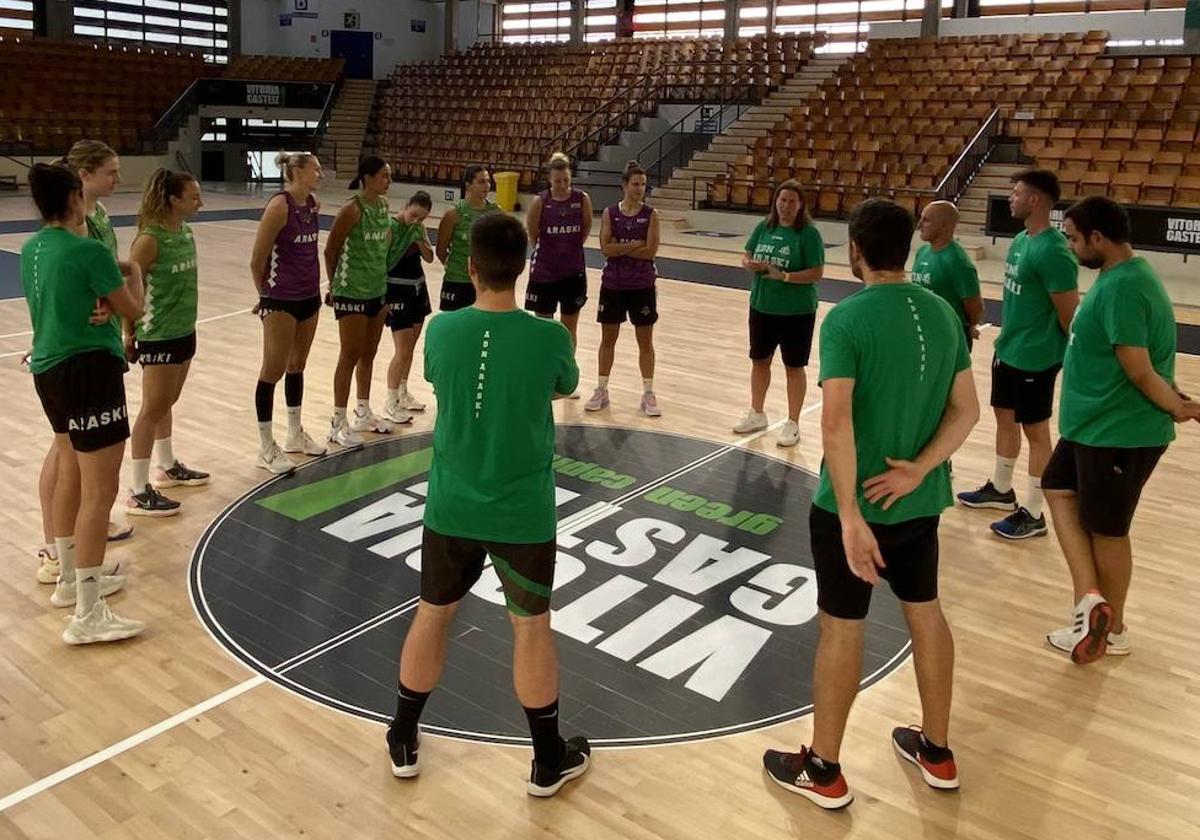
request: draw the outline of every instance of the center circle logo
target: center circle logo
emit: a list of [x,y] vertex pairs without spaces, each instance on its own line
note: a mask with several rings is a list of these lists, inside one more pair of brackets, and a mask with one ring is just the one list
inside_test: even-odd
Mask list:
[[[552,624],[560,657],[563,730],[585,734],[598,746],[628,746],[691,741],[771,726],[810,711],[812,665],[818,634],[816,583],[809,546],[808,513],[817,478],[799,467],[745,449],[674,434],[606,426],[558,425],[555,461],[558,525]],[[193,554],[189,576],[193,605],[215,639],[246,664],[294,693],[343,712],[386,723],[394,714],[399,650],[418,602],[422,519],[432,447],[432,433],[390,439],[319,460],[258,487],[232,504],[205,530]],[[446,670],[426,708],[421,727],[427,732],[499,743],[528,743],[527,722],[511,688],[512,636],[499,579],[489,565],[459,610],[451,631]],[[886,586],[878,589],[867,626],[862,685],[868,685],[895,669],[909,653],[900,607]]]

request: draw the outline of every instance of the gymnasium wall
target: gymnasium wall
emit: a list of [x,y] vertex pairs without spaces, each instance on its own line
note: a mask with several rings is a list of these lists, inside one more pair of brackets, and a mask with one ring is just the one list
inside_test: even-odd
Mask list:
[[[122,183],[117,189],[121,192],[132,191],[141,192],[151,173],[159,167],[174,166],[170,157],[165,156],[122,156],[121,161],[121,173]],[[49,157],[20,158],[20,163],[0,156],[0,175],[14,175],[20,184],[24,185],[27,178],[27,165],[40,162],[45,163],[52,163],[57,158]]]
[[[1113,40],[1129,39],[1156,40],[1167,38],[1179,39],[1183,37],[1184,9],[1170,9],[1145,12],[1095,12],[1071,15],[1001,16],[940,20],[939,34],[943,36],[961,36],[987,34],[1011,34],[1086,31],[1100,29],[1108,31]],[[917,21],[904,23],[880,23],[871,26],[870,36],[874,38],[919,37],[921,23]]]

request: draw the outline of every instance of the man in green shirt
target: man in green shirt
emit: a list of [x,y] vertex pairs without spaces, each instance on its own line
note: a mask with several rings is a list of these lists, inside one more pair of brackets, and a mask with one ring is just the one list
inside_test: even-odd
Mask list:
[[395,776],[413,778],[420,772],[418,721],[426,700],[436,686],[444,664],[448,630],[460,601],[480,578],[488,557],[502,585],[514,631],[514,684],[530,725],[534,754],[528,794],[549,797],[589,767],[590,746],[584,737],[563,741],[558,728],[558,668],[548,612],[556,557],[555,481],[552,467],[555,439],[551,400],[576,390],[579,375],[570,334],[560,322],[536,317],[518,307],[514,284],[525,267],[528,238],[520,221],[498,212],[478,218],[471,229],[469,271],[475,294],[473,305],[437,316],[429,325],[425,349],[425,374],[439,400],[424,520],[420,602],[401,654],[397,713],[387,736]]
[[984,312],[977,270],[967,253],[955,238],[955,231],[960,217],[958,209],[950,201],[934,201],[925,207],[918,222],[919,234],[924,243],[915,257],[911,275],[913,283],[926,287],[948,302],[962,321],[969,351],[978,335],[978,325]]
[[1065,358],[1059,422],[1060,438],[1042,478],[1058,538],[1070,570],[1076,603],[1072,625],[1048,634],[1048,641],[1081,665],[1110,654],[1123,655],[1130,651],[1123,610],[1133,570],[1129,528],[1143,487],[1175,434],[1174,423],[1200,419],[1200,404],[1182,395],[1174,385],[1176,329],[1172,304],[1153,267],[1132,252],[1129,217],[1121,206],[1103,197],[1086,197],[1066,212],[1065,230],[1073,250],[1083,265],[1102,270],[1074,317]]
[[[1025,229],[1015,237],[1008,252],[1003,296],[1001,332],[995,342],[992,369],[991,403],[996,417],[996,460],[992,478],[977,490],[958,494],[959,502],[968,507],[1012,511],[1007,517],[990,525],[992,532],[1005,539],[1020,540],[1047,534],[1040,479],[1051,452],[1049,419],[1052,414],[1055,384],[1066,346],[1066,338],[1079,298],[1077,287],[1078,264],[1061,231],[1051,225],[1051,211],[1062,193],[1056,174],[1045,170],[1027,170],[1014,175],[1009,203],[1013,217],[1024,222]],[[1022,432],[1029,443],[1028,486],[1024,505],[1019,505],[1012,484],[1013,469],[1020,453]]]
[[908,282],[905,272],[914,226],[912,215],[893,202],[873,198],[854,208],[849,221],[850,266],[866,287],[839,303],[825,318],[819,338],[824,460],[810,518],[821,632],[813,674],[814,728],[812,747],[802,747],[798,754],[767,750],[763,764],[776,782],[825,808],[844,808],[853,798],[837,764],[846,722],[861,679],[863,630],[874,584],[884,577],[901,602],[913,644],[923,715],[922,727],[899,727],[892,732],[894,749],[918,767],[926,783],[941,790],[959,787],[956,765],[947,745],[954,655],[952,637],[938,601],[938,524],[941,511],[953,504],[947,462],[978,420],[979,410],[969,356],[959,320],[949,305],[931,292]]

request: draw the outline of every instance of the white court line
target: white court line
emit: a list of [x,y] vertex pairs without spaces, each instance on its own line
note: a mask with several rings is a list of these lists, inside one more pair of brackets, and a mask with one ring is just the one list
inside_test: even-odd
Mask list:
[[[253,310],[251,306],[240,310],[225,313],[200,319],[196,322],[200,325],[232,317],[249,313]],[[23,332],[0,335],[0,339],[14,338],[18,337],[31,336],[33,331],[25,331]],[[0,358],[22,355],[29,350],[20,350],[22,351],[9,352],[0,354]]]

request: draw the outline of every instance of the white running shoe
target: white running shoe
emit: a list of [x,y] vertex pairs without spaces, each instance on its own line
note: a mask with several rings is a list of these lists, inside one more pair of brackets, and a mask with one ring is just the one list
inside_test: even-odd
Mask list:
[[327,446],[317,442],[302,428],[297,435],[289,434],[282,449],[286,453],[300,453],[312,456],[318,456],[326,454],[328,450]]
[[416,397],[406,390],[399,395],[399,406],[409,412],[419,412],[426,410],[426,405],[418,400]]
[[80,645],[116,641],[133,637],[141,633],[145,626],[143,622],[120,617],[112,613],[106,601],[101,597],[87,616],[72,616],[62,635],[63,642],[72,645]]
[[352,447],[361,446],[364,442],[364,438],[356,432],[354,432],[344,418],[340,423],[336,422],[332,423],[328,435],[328,440],[343,447]]
[[[61,608],[75,606],[77,599],[77,586],[75,582],[67,583],[60,580],[56,585],[54,592],[50,595],[50,601],[53,606]],[[102,574],[100,580],[100,594],[102,598],[119,591],[123,588],[126,579],[124,575],[112,575]]]
[[395,424],[404,424],[411,423],[413,419],[413,415],[398,401],[396,402],[388,402],[385,406],[385,418]]
[[609,395],[607,389],[603,387],[597,387],[590,398],[584,406],[585,411],[593,412],[602,410],[610,404]]
[[256,466],[277,475],[287,474],[294,470],[295,466],[280,447],[272,440],[270,448],[259,453]]
[[[395,430],[391,420],[376,416],[368,405],[364,412],[356,407],[349,427],[356,432],[369,432],[381,434],[391,434]],[[411,420],[411,414],[408,419]]]
[[800,439],[800,435],[798,423],[789,419],[782,426],[778,437],[775,444],[779,447],[791,447],[797,445]]
[[643,414],[649,417],[658,417],[662,415],[662,411],[658,405],[654,392],[645,392],[641,399],[639,407]]
[[733,428],[733,432],[737,434],[748,434],[766,429],[769,424],[766,413],[750,409],[738,423]]
[[1047,635],[1047,642],[1057,649],[1068,653],[1075,664],[1087,664],[1105,656],[1108,643],[1109,629],[1113,623],[1113,611],[1111,605],[1098,593],[1091,592],[1084,595],[1073,610],[1072,626],[1054,631]]
[[58,580],[61,570],[59,559],[44,548],[38,550],[38,559],[39,563],[36,575],[38,583],[43,584],[55,584]]
[[1119,634],[1110,632],[1108,635],[1106,655],[1111,656],[1126,656],[1130,654],[1131,650],[1130,641],[1128,635],[1128,627],[1126,626],[1125,631]]
[[[1075,641],[1074,627],[1064,627],[1050,633],[1047,637],[1048,643],[1057,650],[1069,654],[1073,651]],[[1130,654],[1131,648],[1127,630],[1120,634],[1108,633],[1106,656],[1126,656]]]

